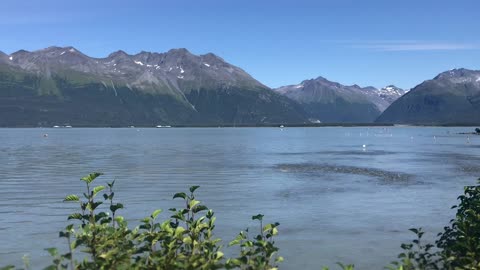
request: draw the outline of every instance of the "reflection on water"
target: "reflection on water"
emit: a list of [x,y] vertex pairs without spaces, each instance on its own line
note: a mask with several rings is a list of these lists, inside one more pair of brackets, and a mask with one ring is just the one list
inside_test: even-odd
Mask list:
[[469,145],[465,136],[456,133],[471,131],[471,128],[361,128],[256,128],[200,129],[18,129],[0,129],[0,264],[21,264],[21,257],[28,252],[33,265],[45,265],[50,260],[43,248],[54,246],[65,247],[65,243],[57,237],[74,205],[62,203],[63,195],[80,192],[83,186],[79,178],[92,171],[103,171],[106,175],[98,180],[102,183],[117,178],[117,196],[126,206],[122,214],[135,224],[148,213],[158,208],[178,207],[178,202],[171,200],[173,193],[186,190],[190,185],[201,185],[197,195],[218,214],[217,234],[227,241],[233,239],[239,231],[253,225],[251,215],[264,213],[268,221],[281,222],[278,243],[286,260],[282,269],[320,269],[322,265],[333,265],[338,261],[353,263],[361,269],[380,269],[397,256],[400,243],[412,239],[409,228],[419,226],[432,233],[425,235],[431,239],[454,215],[450,209],[464,185],[473,184],[480,173],[478,162],[480,158],[480,136],[471,136]]

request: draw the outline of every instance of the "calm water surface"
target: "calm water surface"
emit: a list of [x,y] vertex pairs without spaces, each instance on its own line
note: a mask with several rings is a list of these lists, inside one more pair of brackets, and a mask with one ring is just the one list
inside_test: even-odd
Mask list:
[[166,209],[179,206],[177,201],[170,200],[173,193],[186,190],[190,185],[201,185],[197,195],[218,215],[217,234],[225,240],[232,240],[240,230],[253,226],[251,215],[265,213],[267,221],[281,223],[278,243],[286,260],[282,269],[318,269],[324,265],[333,265],[338,261],[353,263],[361,269],[380,269],[397,256],[401,242],[410,240],[413,235],[406,230],[412,227],[424,227],[431,239],[454,216],[450,208],[465,185],[473,184],[480,175],[480,136],[471,136],[467,145],[467,135],[456,134],[474,128],[360,128],[274,128],[86,129],[0,129],[0,266],[10,263],[20,265],[22,255],[29,254],[33,266],[45,266],[50,260],[43,248],[54,246],[65,247],[65,242],[57,237],[59,232],[66,224],[66,215],[75,209],[74,205],[62,203],[63,195],[83,192],[83,185],[79,178],[93,171],[100,171],[107,174],[98,180],[102,183],[117,178],[117,196],[126,206],[123,215],[134,223],[157,208]]

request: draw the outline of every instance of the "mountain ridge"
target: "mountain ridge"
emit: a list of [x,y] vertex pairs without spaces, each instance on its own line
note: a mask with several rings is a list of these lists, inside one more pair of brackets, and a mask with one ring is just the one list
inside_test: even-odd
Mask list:
[[[48,125],[66,122],[77,125],[153,125],[157,123],[182,124],[196,123],[209,124],[237,123],[242,124],[305,122],[304,112],[298,104],[276,93],[252,77],[242,69],[228,63],[212,53],[201,55],[195,55],[183,48],[170,50],[164,53],[147,52],[143,51],[133,55],[129,55],[123,51],[116,51],[103,58],[93,58],[88,56],[71,46],[64,47],[53,46],[30,52],[23,50],[8,55],[7,60],[0,62],[0,111],[24,125]],[[14,120],[10,121],[3,117],[0,121],[0,126],[15,124]],[[91,112],[82,112],[80,104],[89,104]],[[66,103],[74,103],[73,112],[69,112]],[[70,116],[73,120],[62,117],[61,113]],[[53,111],[59,114],[54,116]]]
[[396,92],[392,94],[375,88],[371,86],[363,87],[356,84],[350,86],[331,81],[321,76],[303,81],[299,84],[283,86],[274,90],[302,104],[311,119],[326,123],[343,122],[349,123],[372,122],[389,106],[391,100],[398,98],[399,94]]
[[454,69],[440,73],[432,79],[426,80],[412,89],[406,94],[397,100],[385,111],[379,117],[375,122],[382,123],[415,124],[432,125],[455,124],[480,124],[480,70],[458,69]]

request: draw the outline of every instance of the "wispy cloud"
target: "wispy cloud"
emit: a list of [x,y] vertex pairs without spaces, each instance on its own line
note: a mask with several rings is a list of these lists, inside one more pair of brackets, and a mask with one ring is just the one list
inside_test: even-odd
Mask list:
[[348,42],[348,47],[360,49],[367,49],[381,51],[438,51],[467,50],[471,50],[480,49],[480,44],[470,43],[443,42],[413,41],[415,40],[395,41],[390,41],[370,41],[352,42]]

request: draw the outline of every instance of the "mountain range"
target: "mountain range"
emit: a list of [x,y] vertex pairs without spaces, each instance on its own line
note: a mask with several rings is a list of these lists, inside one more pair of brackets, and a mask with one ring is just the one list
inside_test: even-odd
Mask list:
[[2,53],[0,57],[0,126],[46,126],[64,124],[79,126],[112,126],[174,124],[203,124],[207,125],[228,124],[302,123],[307,121],[302,107],[295,102],[273,91],[253,78],[243,70],[227,63],[221,58],[211,53],[197,56],[184,49],[174,49],[164,53],[141,52],[132,56],[122,51],[117,51],[104,58],[91,58],[72,47],[50,47],[42,50],[30,52],[22,50],[9,55]]
[[303,81],[298,84],[271,89],[255,79],[240,68],[228,63],[214,54],[195,55],[184,49],[173,49],[165,53],[143,52],[131,55],[121,51],[114,52],[104,58],[89,57],[73,47],[50,47],[32,52],[21,50],[8,55],[0,51],[0,126],[45,126],[62,125],[85,126],[119,126],[192,125],[257,125],[327,123],[373,123],[426,124],[447,124],[451,123],[472,124],[480,123],[480,71],[457,69],[446,72],[407,91],[392,85],[379,89],[370,86],[344,85],[320,77]]
[[361,87],[357,85],[346,86],[339,83],[330,81],[322,77],[304,81],[299,84],[286,86],[274,90],[302,104],[310,120],[314,122],[333,123],[366,123],[375,121],[382,112],[395,100],[405,93],[405,91],[394,86],[388,86],[381,89],[377,89],[373,87]]
[[480,123],[480,71],[476,71],[465,69],[454,69],[440,74],[431,80],[425,81],[394,102],[388,107],[376,121],[382,123],[415,124],[429,125],[450,124],[475,125]]

